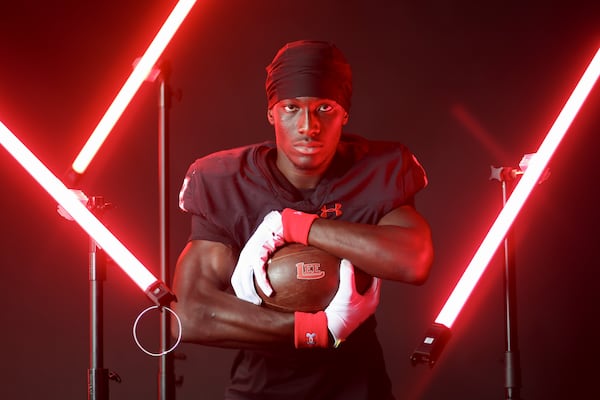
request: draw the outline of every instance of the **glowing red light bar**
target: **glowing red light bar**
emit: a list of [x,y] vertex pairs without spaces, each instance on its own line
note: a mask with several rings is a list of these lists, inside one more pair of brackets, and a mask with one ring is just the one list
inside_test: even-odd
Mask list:
[[86,143],[72,164],[71,168],[77,174],[83,174],[101,146],[141,85],[150,74],[158,59],[196,2],[195,0],[180,0],[176,5],[167,19],[119,92],[94,130]]
[[435,323],[443,325],[448,328],[452,326],[455,320],[508,231],[517,215],[546,168],[549,161],[596,82],[600,74],[600,48],[595,55],[537,151],[497,218],[437,317]]
[[27,171],[74,219],[98,244],[133,280],[142,290],[148,292],[159,283],[156,277],[121,244],[117,239],[81,202],[78,197],[61,182],[25,145],[0,121],[0,143]]

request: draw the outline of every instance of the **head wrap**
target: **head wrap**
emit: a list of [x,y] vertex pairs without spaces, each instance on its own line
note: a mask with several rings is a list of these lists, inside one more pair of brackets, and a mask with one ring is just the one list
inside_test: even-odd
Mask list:
[[328,42],[302,40],[289,43],[282,47],[278,52],[271,63],[266,67],[267,76],[265,85],[269,109],[280,100],[298,97],[314,97],[330,99],[336,101],[348,112],[351,104],[352,84],[351,68],[341,51],[334,45]]

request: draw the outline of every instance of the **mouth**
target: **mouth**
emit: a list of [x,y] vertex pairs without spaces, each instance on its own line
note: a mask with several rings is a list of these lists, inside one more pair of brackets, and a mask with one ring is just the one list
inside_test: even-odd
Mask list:
[[306,141],[301,141],[294,143],[293,148],[298,152],[305,155],[309,155],[314,154],[318,152],[322,149],[323,145],[319,142],[313,141],[308,142]]

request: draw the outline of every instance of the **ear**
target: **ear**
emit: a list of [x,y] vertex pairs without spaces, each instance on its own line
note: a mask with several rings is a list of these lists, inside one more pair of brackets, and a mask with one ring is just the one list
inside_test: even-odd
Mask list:
[[267,116],[268,122],[272,125],[274,125],[274,118],[272,113],[272,109],[268,109],[267,112]]
[[343,120],[342,125],[346,125],[349,119],[349,114],[347,113],[345,113],[343,117]]

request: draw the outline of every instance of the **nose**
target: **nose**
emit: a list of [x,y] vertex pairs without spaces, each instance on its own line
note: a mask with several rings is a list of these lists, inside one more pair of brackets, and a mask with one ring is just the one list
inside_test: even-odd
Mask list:
[[320,127],[319,121],[317,116],[313,115],[310,109],[303,109],[299,114],[298,126],[298,130],[300,134],[309,136],[310,137],[315,137],[319,133]]

